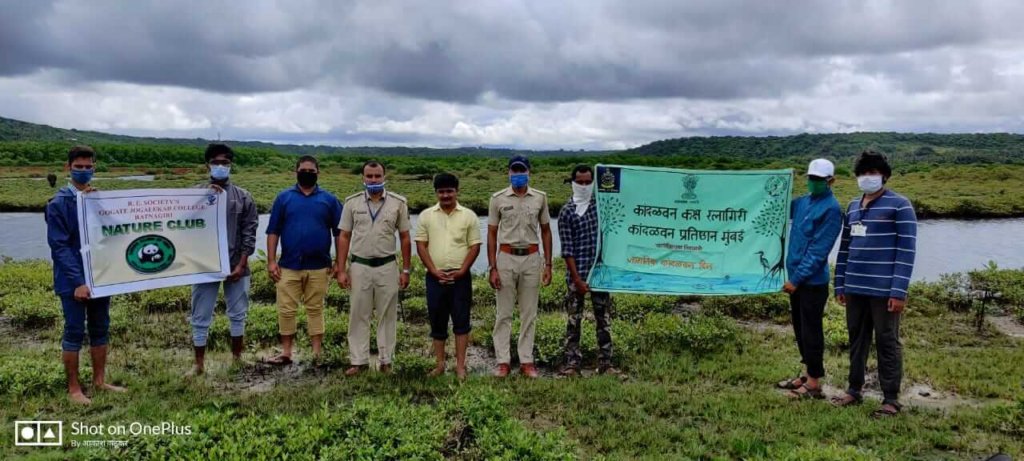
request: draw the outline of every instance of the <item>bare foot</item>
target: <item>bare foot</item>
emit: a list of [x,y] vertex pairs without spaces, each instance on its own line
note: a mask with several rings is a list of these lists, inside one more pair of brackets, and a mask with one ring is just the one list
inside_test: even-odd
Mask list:
[[429,372],[427,376],[433,378],[433,377],[437,377],[443,375],[445,372],[445,368],[442,366],[437,366]]
[[127,391],[126,388],[114,385],[107,383],[94,383],[94,387],[99,390],[122,393]]
[[184,378],[189,379],[197,377],[203,375],[205,371],[203,367],[195,366],[195,364],[192,368],[183,375]]
[[457,378],[461,381],[465,381],[467,378],[467,371],[465,367],[459,368],[457,366],[456,370],[456,374]]
[[73,393],[69,393],[68,396],[69,400],[73,403],[83,405],[91,405],[91,400],[87,397],[80,391]]

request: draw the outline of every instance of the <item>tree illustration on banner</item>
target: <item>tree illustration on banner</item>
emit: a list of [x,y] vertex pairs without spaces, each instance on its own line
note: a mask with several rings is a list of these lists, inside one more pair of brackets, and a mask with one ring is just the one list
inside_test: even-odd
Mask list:
[[767,284],[771,285],[780,283],[785,264],[785,244],[786,246],[784,227],[787,213],[785,192],[789,187],[789,181],[781,176],[772,176],[765,182],[765,192],[769,195],[763,207],[753,222],[755,231],[762,236],[779,238],[779,247],[778,256],[774,263],[764,251],[755,252],[754,256],[759,258],[761,264],[765,272],[757,287]]
[[622,226],[624,222],[624,207],[619,199],[615,197],[606,196],[600,197],[600,206],[599,211],[603,212],[600,216],[601,232],[606,235],[611,234],[618,234],[618,231]]

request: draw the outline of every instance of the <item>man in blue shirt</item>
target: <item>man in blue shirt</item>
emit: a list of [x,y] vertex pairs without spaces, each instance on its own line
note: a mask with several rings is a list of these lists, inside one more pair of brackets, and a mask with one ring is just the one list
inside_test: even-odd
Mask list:
[[[296,330],[296,316],[300,302],[305,307],[307,315],[307,328],[311,341],[314,361],[320,358],[324,328],[323,307],[329,280],[334,276],[331,243],[337,235],[342,209],[341,204],[335,196],[317,186],[319,168],[317,160],[310,156],[302,156],[296,164],[297,185],[279,193],[273,204],[267,230],[268,273],[276,284],[279,326],[282,348],[281,354],[268,360],[271,364],[286,365],[291,363],[292,347]],[[281,258],[277,259],[277,246],[280,241],[282,251]]]
[[828,256],[842,228],[842,215],[840,206],[830,189],[834,182],[834,165],[826,159],[816,159],[809,163],[807,174],[808,194],[795,199],[791,205],[791,224],[786,263],[788,278],[782,289],[790,294],[791,316],[798,349],[805,369],[802,375],[794,379],[780,382],[777,386],[791,390],[790,395],[795,398],[824,398],[819,380],[824,376],[823,354],[824,348],[823,317],[828,298],[829,271]]
[[94,389],[122,392],[126,389],[105,382],[105,369],[109,336],[109,317],[110,297],[93,298],[84,276],[77,209],[77,195],[94,191],[90,184],[95,168],[96,153],[89,146],[75,146],[69,152],[65,170],[70,172],[71,180],[68,186],[60,189],[46,206],[47,239],[53,263],[54,290],[61,300],[65,322],[62,344],[62,358],[68,381],[68,395],[71,402],[87,405],[92,402],[84,394],[79,383],[79,353],[87,332],[89,337],[90,353],[92,360]]
[[902,345],[899,338],[899,323],[906,301],[915,258],[917,221],[911,202],[905,197],[888,190],[884,185],[891,176],[891,168],[884,155],[868,150],[859,157],[854,170],[863,195],[849,204],[844,222],[835,275],[835,291],[838,303],[846,305],[850,350],[849,386],[845,395],[832,400],[838,407],[861,402],[868,354],[874,335],[878,358],[878,377],[883,396],[882,407],[873,414],[877,417],[893,416],[900,412],[899,394],[902,377]]

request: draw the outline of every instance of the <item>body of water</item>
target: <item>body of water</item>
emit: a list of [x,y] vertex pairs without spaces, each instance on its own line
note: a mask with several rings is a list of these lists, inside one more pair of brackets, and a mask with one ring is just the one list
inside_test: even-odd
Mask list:
[[[938,219],[919,222],[917,257],[913,276],[914,280],[937,280],[940,274],[965,271],[982,268],[989,260],[994,260],[1003,268],[1024,268],[1024,240],[1018,237],[1024,233],[1024,219],[1009,219],[969,221]],[[42,213],[0,213],[0,228],[6,229],[6,237],[0,240],[0,254],[18,259],[50,259],[50,254],[46,239],[46,228]],[[256,247],[265,250],[266,245],[265,230],[269,215],[261,215]],[[487,263],[484,246],[478,259],[474,265],[474,271],[486,270]],[[552,219],[554,254],[558,254],[560,248],[557,232],[557,220]],[[486,243],[486,217],[481,217],[481,235]],[[412,217],[414,227],[417,215]],[[835,259],[835,249],[831,259]]]

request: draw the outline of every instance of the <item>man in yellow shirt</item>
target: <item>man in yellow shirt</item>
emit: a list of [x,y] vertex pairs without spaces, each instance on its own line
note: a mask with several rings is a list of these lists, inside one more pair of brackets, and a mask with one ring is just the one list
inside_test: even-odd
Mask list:
[[460,205],[457,200],[459,185],[458,177],[448,173],[441,173],[434,177],[434,187],[439,202],[420,214],[415,234],[417,252],[427,270],[426,281],[428,313],[437,365],[427,376],[435,377],[444,373],[446,366],[445,346],[448,335],[448,319],[451,318],[456,346],[456,374],[459,379],[466,379],[466,352],[470,328],[470,310],[472,299],[472,280],[470,268],[478,256],[482,242],[478,217],[473,211]]

